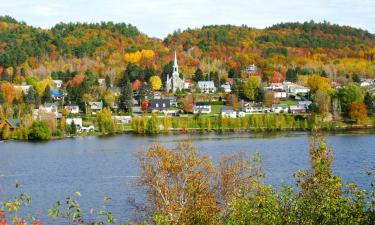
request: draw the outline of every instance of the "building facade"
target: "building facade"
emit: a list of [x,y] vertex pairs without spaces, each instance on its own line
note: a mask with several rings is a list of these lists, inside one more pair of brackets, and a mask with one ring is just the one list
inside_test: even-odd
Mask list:
[[169,92],[175,93],[178,90],[182,90],[184,89],[185,83],[184,79],[181,79],[179,75],[179,71],[177,59],[177,54],[175,50],[175,55],[173,68],[173,72],[171,78],[169,74],[167,75],[166,86],[166,91]]

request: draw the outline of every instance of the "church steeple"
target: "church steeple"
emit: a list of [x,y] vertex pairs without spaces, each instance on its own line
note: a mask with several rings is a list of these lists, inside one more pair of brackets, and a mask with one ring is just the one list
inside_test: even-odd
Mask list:
[[177,54],[175,50],[174,60],[173,71],[175,73],[179,73],[178,68]]

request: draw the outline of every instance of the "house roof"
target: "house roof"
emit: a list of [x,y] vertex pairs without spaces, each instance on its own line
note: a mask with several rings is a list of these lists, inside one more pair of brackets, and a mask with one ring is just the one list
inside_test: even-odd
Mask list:
[[61,90],[55,89],[53,90],[50,91],[50,92],[53,97],[59,97],[63,95],[63,92]]
[[196,101],[195,106],[209,106],[209,104],[205,102],[197,102]]
[[13,129],[20,128],[21,120],[16,118],[14,119],[6,119],[4,120],[0,119],[0,127],[1,129],[3,125],[4,127],[4,121],[9,125],[11,129]]
[[231,106],[222,106],[221,111],[224,112],[230,112],[234,111],[234,108]]

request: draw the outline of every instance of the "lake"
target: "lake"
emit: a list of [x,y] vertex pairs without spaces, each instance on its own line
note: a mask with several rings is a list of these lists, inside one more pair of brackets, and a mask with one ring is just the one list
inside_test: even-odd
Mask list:
[[[16,142],[12,141],[0,143],[0,170],[4,175],[0,180],[0,201],[16,195],[17,191],[14,187],[17,182],[22,183],[22,190],[34,198],[28,212],[42,214],[41,218],[45,218],[48,209],[58,200],[63,200],[78,190],[82,194],[78,199],[83,209],[98,208],[102,205],[104,196],[112,196],[108,207],[116,215],[120,215],[122,219],[129,219],[132,214],[132,208],[129,203],[129,198],[142,196],[139,192],[132,187],[131,182],[135,180],[138,174],[138,166],[133,156],[136,152],[158,142],[170,147],[175,146],[179,141],[188,139],[204,153],[208,153],[216,163],[223,154],[242,151],[250,155],[258,152],[262,155],[264,167],[266,174],[266,182],[279,188],[282,183],[294,184],[293,173],[300,169],[307,168],[309,163],[308,148],[308,134],[303,132],[279,134],[231,134],[219,135],[215,134],[193,135],[170,135],[150,137],[130,135],[123,135],[108,137],[87,137],[59,140],[42,143]],[[334,171],[337,175],[342,176],[345,182],[356,181],[362,188],[368,188],[371,180],[366,174],[365,170],[375,165],[375,134],[353,134],[329,134],[327,138],[329,145],[335,152]]]

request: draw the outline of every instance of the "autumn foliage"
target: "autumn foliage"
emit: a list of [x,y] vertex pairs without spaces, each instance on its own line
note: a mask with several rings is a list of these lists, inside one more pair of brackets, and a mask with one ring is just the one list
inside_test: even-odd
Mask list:
[[0,91],[2,91],[4,95],[5,99],[8,104],[12,104],[14,99],[15,99],[16,93],[16,91],[14,87],[11,83],[7,82],[5,82],[0,84]]
[[368,110],[366,105],[362,102],[354,102],[350,107],[349,114],[350,118],[354,120],[358,123],[363,123],[367,121],[368,119]]

